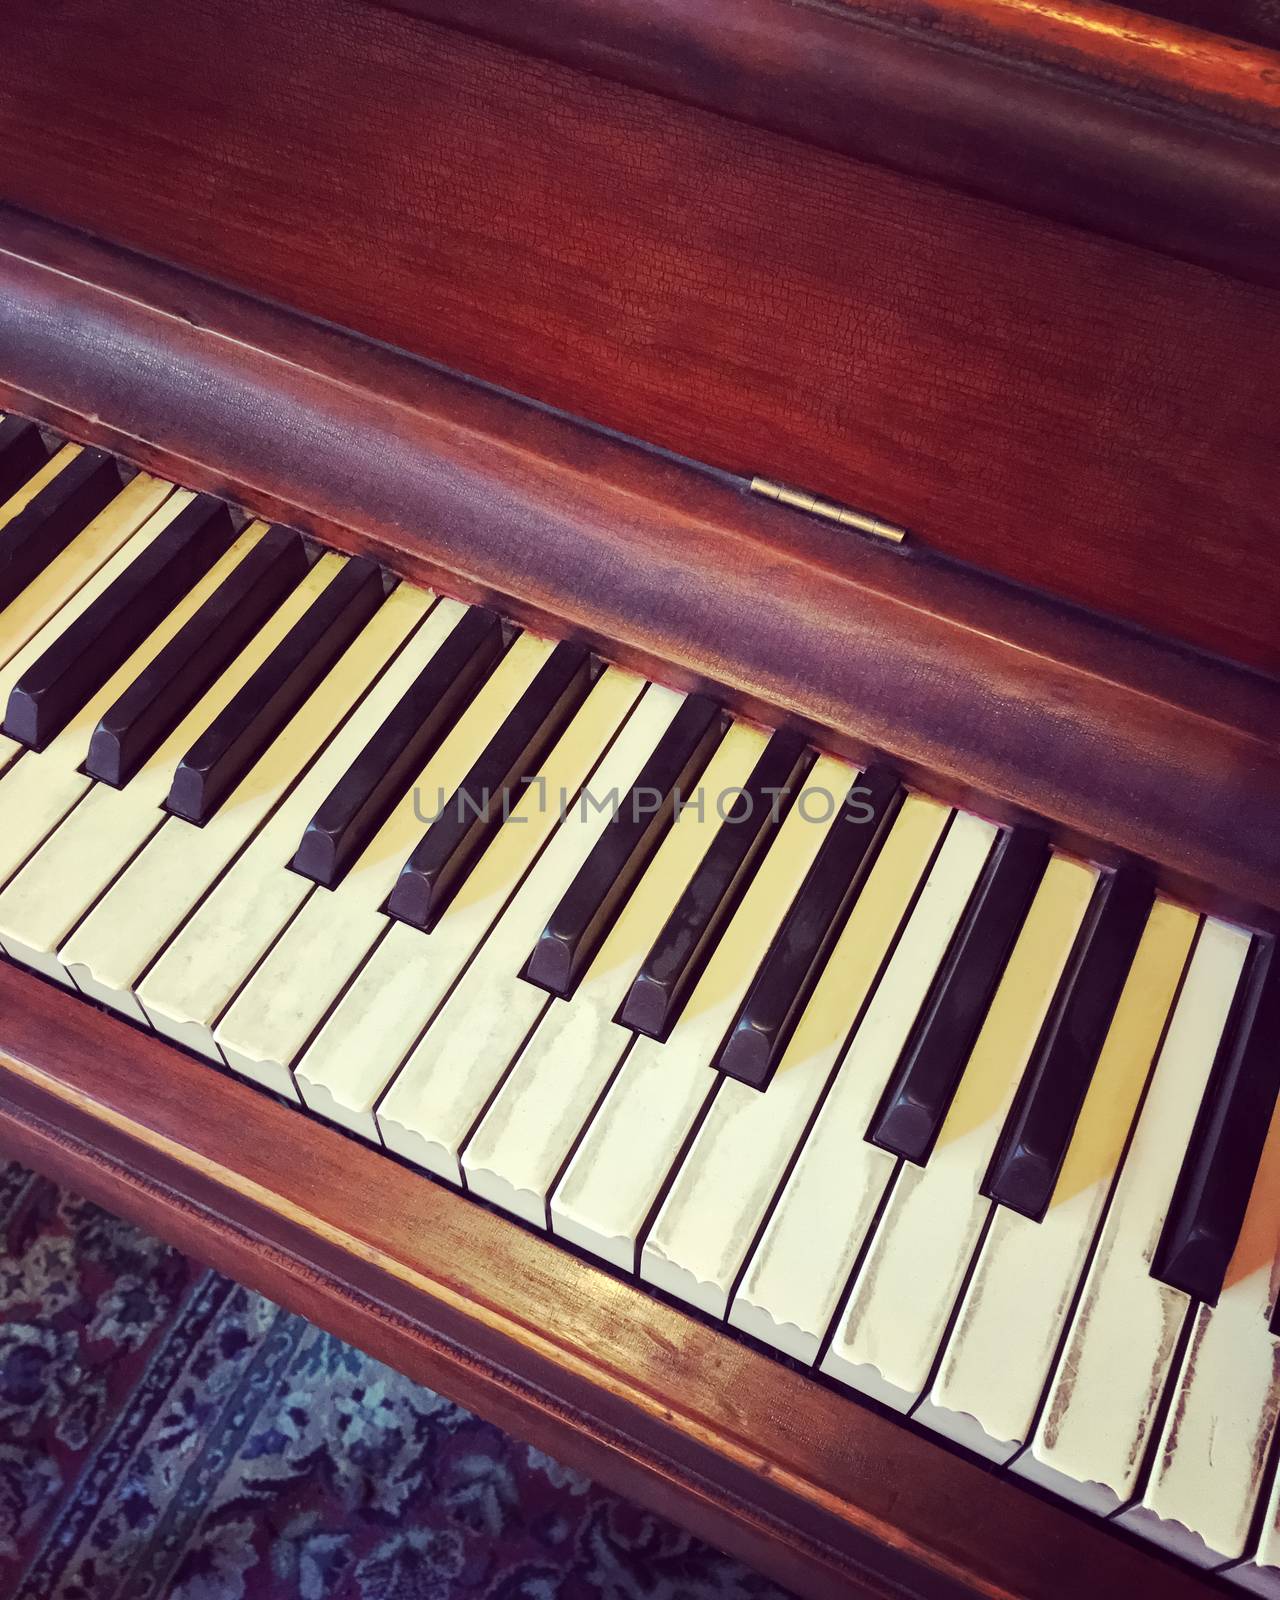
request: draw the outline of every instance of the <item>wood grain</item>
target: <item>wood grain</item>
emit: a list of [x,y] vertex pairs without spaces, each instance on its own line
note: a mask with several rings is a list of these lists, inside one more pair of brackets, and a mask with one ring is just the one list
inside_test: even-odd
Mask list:
[[0,1146],[247,1283],[739,1554],[813,1599],[897,1592],[1060,1600],[1080,1594],[1189,1600],[1206,1593],[1200,1578],[985,1469],[606,1272],[391,1160],[7,964],[0,965]]
[[[720,467],[799,483],[911,527],[925,544],[1059,595],[1274,671],[1280,668],[1280,576],[1271,558],[1278,469],[1272,397],[1280,356],[1280,294],[762,128],[356,0],[315,0],[287,10],[256,0],[201,0],[189,6],[13,0],[0,69],[0,189],[11,201]],[[1185,211],[1200,238],[1227,238],[1237,220],[1270,262],[1280,261],[1270,193],[1280,170],[1268,145],[1254,210]],[[1017,141],[970,136],[974,162],[997,169],[1019,160]],[[1141,211],[1144,189],[1116,166],[1112,194],[1119,210]],[[1235,130],[1223,148],[1251,171],[1256,141]],[[1133,129],[1111,145],[1115,162],[1149,140]],[[1057,168],[1075,170],[1075,146],[1054,155]],[[903,114],[918,125],[921,101],[903,100]]]
[[928,555],[905,556],[751,498],[730,485],[315,324],[12,215],[0,222],[0,398],[193,486],[213,490],[467,598],[484,598],[538,628],[586,637],[604,652],[676,685],[710,684],[749,714],[800,721],[823,743],[855,756],[884,752],[927,790],[1001,817],[1030,812],[1048,818],[1067,845],[1109,860],[1129,851],[1153,860],[1170,891],[1253,921],[1280,910],[1280,749],[1280,685],[1162,644]]
[[[824,5],[771,0],[564,0],[533,8],[516,0],[396,0],[396,9],[916,176],[1274,286],[1280,279],[1276,248],[1280,201],[1276,138],[1280,133],[1280,54],[1100,1],[1048,7],[1033,0],[840,0]],[[1188,0],[1187,12],[1211,10]]]

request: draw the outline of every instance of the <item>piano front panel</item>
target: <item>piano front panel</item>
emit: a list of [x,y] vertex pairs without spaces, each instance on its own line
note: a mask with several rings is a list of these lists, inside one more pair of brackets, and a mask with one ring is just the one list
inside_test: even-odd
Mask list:
[[882,752],[905,778],[958,805],[980,804],[1003,821],[1029,813],[1052,818],[1070,847],[1111,861],[1126,850],[1154,862],[1168,891],[1228,915],[1280,914],[1280,760],[1275,683],[1212,657],[1199,656],[940,558],[912,541],[892,548],[748,495],[737,481],[669,460],[335,330],[14,212],[0,213],[0,401],[178,480],[377,559],[418,584],[487,603],[539,632],[582,639],[638,673],[681,688],[708,686],[734,711],[762,720],[780,710],[853,761]]
[[[463,604],[124,468],[69,528],[59,480],[80,482],[87,452],[63,445],[0,510],[0,557],[21,556],[24,582],[0,617],[0,942],[10,960],[73,992],[62,1003],[123,1062],[139,1045],[89,1012],[89,999],[205,1059],[172,1070],[201,1120],[208,1086],[250,1124],[270,1102],[230,1084],[229,1073],[292,1105],[274,1137],[308,1152],[317,1116],[413,1169],[410,1204],[432,1209],[438,1178],[621,1275],[631,1306],[647,1285],[719,1325],[723,1366],[737,1331],[838,1391],[862,1394],[979,1456],[1065,1500],[1255,1587],[1277,1582],[1272,1534],[1280,1231],[1273,1177],[1280,1148],[1280,965],[1271,936],[1170,902],[1137,863],[1118,871],[1063,851],[1033,818],[1006,826],[911,790],[893,770],[787,744],[766,824],[740,859],[730,849],[785,735]],[[151,1116],[49,1078],[13,1020],[0,1038],[12,1059],[7,1094],[65,1102],[145,1145]],[[127,775],[94,776],[105,728],[136,756]],[[660,1017],[632,996],[679,969]],[[618,1315],[610,1279],[589,1278],[596,1314]],[[1071,1593],[1050,1563],[1026,1593]],[[189,817],[192,772],[209,776],[208,804]],[[232,1187],[238,1152],[204,1178]],[[201,1162],[166,1143],[166,1164]]]
[[[743,0],[694,7],[706,20],[663,95],[560,64],[573,25],[553,10],[528,55],[476,36],[493,18],[443,28],[407,6],[314,0],[304,21],[268,0],[225,0],[193,10],[134,0],[124,10],[12,0],[0,80],[0,186],[8,202],[724,469],[791,482],[912,529],[928,547],[1270,671],[1277,666],[1270,391],[1280,352],[1274,201],[1275,58],[1186,36],[1143,43],[1139,21],[1123,12],[1023,65],[944,46],[906,20],[843,18],[845,40],[805,32],[810,7],[760,7],[742,99],[709,111],[742,70],[729,45]],[[798,105],[804,140],[756,125],[777,102]],[[1107,197],[1087,229],[1071,203],[1080,196]],[[793,85],[774,76],[792,49],[803,59]],[[86,183],[83,150],[110,152]],[[867,98],[855,64],[872,59]]]

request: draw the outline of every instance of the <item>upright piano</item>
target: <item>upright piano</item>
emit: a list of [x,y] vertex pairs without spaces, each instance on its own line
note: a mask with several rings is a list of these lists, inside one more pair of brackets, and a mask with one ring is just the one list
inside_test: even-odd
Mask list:
[[1280,556],[1280,63],[1265,10],[1149,16],[1092,0],[323,0],[287,7],[254,0],[9,0],[0,67],[0,1146],[750,1561],[806,1597],[1280,1594]]

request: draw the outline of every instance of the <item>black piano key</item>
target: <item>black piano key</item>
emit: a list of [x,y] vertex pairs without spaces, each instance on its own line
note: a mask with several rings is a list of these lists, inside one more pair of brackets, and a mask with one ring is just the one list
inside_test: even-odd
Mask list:
[[88,774],[117,788],[125,784],[171,733],[307,570],[306,550],[298,534],[273,527],[106,712],[91,735],[86,766]]
[[286,635],[179,761],[164,805],[168,811],[198,825],[205,823],[265,750],[380,605],[385,594],[380,569],[374,561],[354,558],[335,575]]
[[392,916],[424,929],[432,925],[517,799],[523,782],[536,771],[543,756],[581,705],[591,683],[591,656],[583,646],[567,642],[558,645],[415,849],[393,887],[386,909]]
[[400,799],[499,658],[503,649],[502,625],[494,614],[475,607],[467,611],[308,823],[290,866],[324,887],[334,888]]
[[648,953],[624,1001],[618,1018],[622,1024],[654,1038],[666,1038],[711,948],[735,908],[751,872],[786,811],[790,794],[809,759],[803,738],[786,731],[774,733],[707,852]]
[[766,1088],[823,967],[905,795],[894,773],[878,767],[862,775],[851,791],[842,812],[822,844],[712,1065],[714,1069],[756,1088]]
[[655,851],[673,815],[677,792],[687,797],[724,731],[725,717],[714,701],[702,695],[689,695],[678,712],[552,914],[524,968],[523,977],[555,994],[567,998],[590,962],[626,898]]
[[0,532],[0,609],[9,605],[71,542],[120,490],[124,480],[119,463],[105,451],[86,448],[68,465],[58,472]]
[[1216,1305],[1239,1234],[1280,1085],[1280,954],[1274,941],[1259,936],[1254,943],[1223,1034],[1154,1259],[1153,1276],[1207,1304]]
[[869,1141],[920,1164],[930,1152],[984,1020],[998,982],[1048,862],[1048,839],[1037,830],[1014,828],[999,835],[867,1131]]
[[6,502],[44,466],[50,456],[39,431],[35,424],[18,417],[6,417],[0,424],[0,504]]
[[1100,880],[1066,969],[1025,1070],[996,1149],[982,1192],[992,1199],[1038,1221],[1047,1210],[1095,1066],[1154,901],[1154,891],[1148,876],[1138,869],[1124,868]]
[[235,531],[228,508],[214,497],[202,495],[193,500],[27,670],[10,693],[3,732],[34,749],[42,749],[76,715],[172,609],[203,578],[234,541]]

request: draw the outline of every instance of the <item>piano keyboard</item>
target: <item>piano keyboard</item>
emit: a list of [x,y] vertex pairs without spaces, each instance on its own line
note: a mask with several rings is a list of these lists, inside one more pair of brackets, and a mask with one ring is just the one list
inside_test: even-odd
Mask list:
[[1037,828],[1004,828],[907,790],[886,766],[863,770],[589,656],[256,521],[242,526],[226,507],[4,418],[0,434],[0,940],[9,957],[717,1319],[999,1465],[1261,1594],[1280,1593],[1280,1478],[1274,1464],[1280,1388],[1280,962],[1269,939],[1163,899],[1136,866],[1110,872],[1059,852]]

